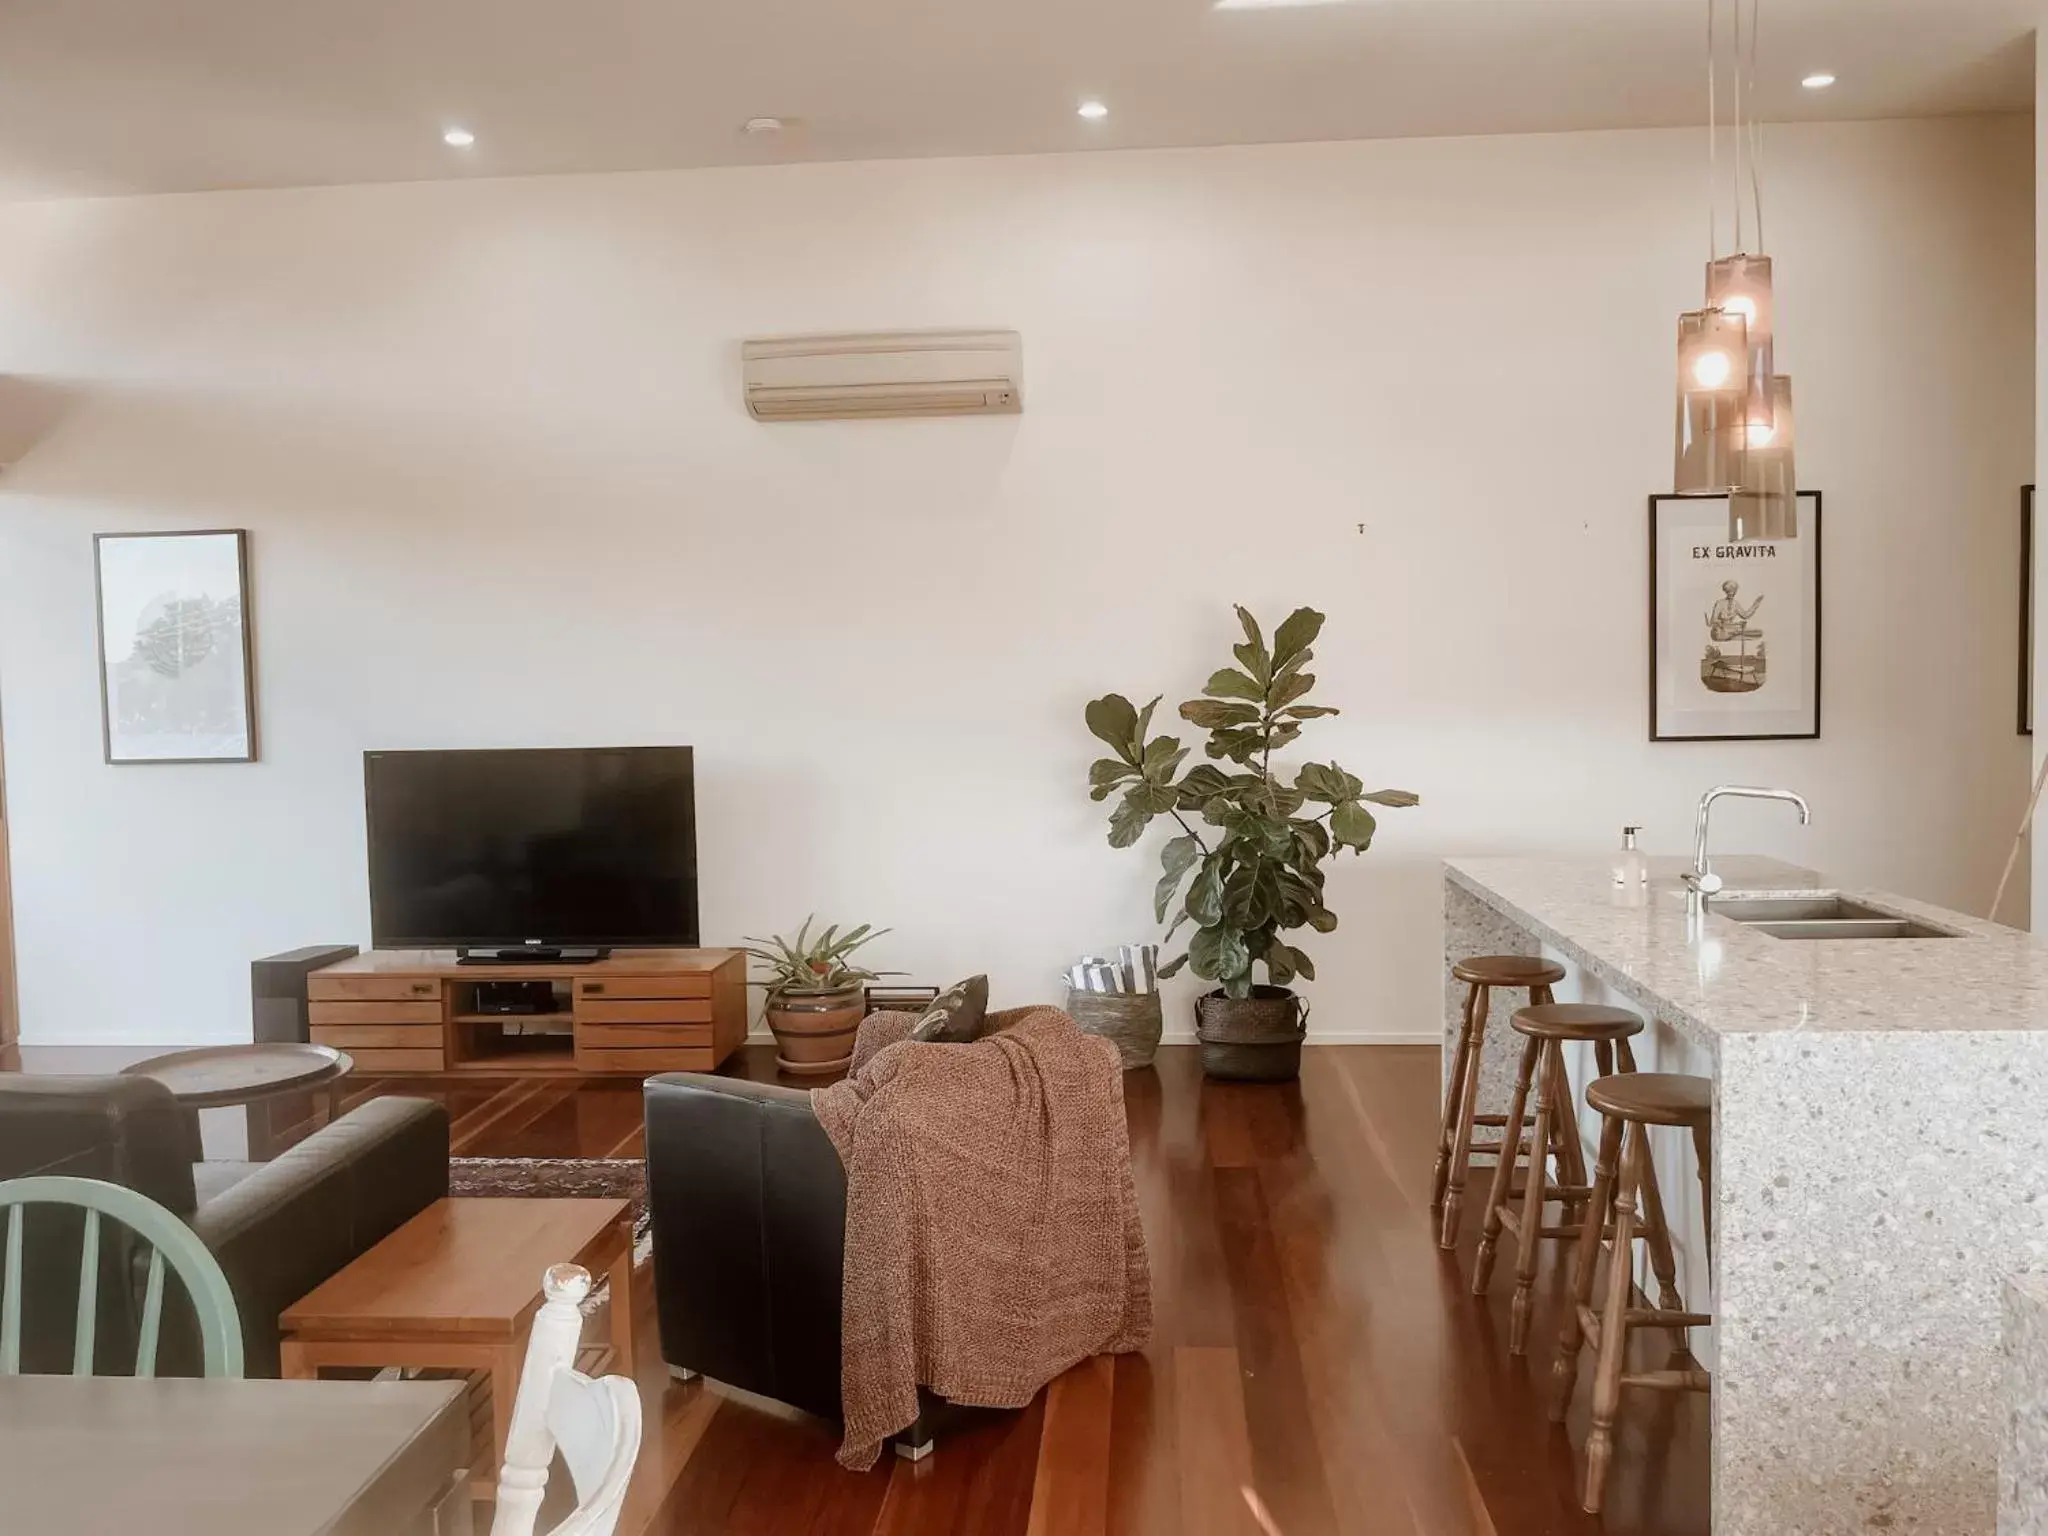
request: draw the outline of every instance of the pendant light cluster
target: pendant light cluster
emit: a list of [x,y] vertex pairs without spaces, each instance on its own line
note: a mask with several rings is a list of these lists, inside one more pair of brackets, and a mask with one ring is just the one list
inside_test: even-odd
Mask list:
[[1792,380],[1775,369],[1776,321],[1771,257],[1747,251],[1743,186],[1746,166],[1758,248],[1763,247],[1759,129],[1753,118],[1758,0],[1750,0],[1746,56],[1742,0],[1732,0],[1734,76],[1734,254],[1721,254],[1719,207],[1722,178],[1719,59],[1721,41],[1717,0],[1707,0],[1710,194],[1710,251],[1703,308],[1680,315],[1678,333],[1678,398],[1675,491],[1729,496],[1731,542],[1792,539],[1798,532]]

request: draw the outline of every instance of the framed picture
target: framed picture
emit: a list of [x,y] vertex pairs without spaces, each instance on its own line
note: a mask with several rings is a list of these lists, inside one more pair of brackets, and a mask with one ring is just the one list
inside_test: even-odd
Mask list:
[[1653,741],[1813,739],[1820,735],[1822,604],[1822,495],[1818,492],[1800,492],[1800,536],[1793,540],[1729,542],[1727,496],[1653,496],[1650,500],[1650,736]]
[[247,613],[247,542],[244,530],[95,535],[95,554],[104,754],[108,764],[250,762],[256,759],[251,643]]
[[2021,523],[2020,589],[2018,732],[2029,736],[2034,733],[2033,695],[2034,691],[2035,617],[2033,571],[2035,556],[2034,529],[2034,485],[2029,485],[2022,488]]

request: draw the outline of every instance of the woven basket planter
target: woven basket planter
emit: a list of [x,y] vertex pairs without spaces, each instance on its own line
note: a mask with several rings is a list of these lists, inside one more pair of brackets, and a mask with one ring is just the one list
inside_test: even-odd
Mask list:
[[1248,1081],[1289,1081],[1299,1076],[1301,1048],[1306,1035],[1308,1008],[1306,1001],[1288,989],[1270,986],[1255,986],[1249,999],[1231,999],[1219,990],[1196,999],[1197,1029],[1204,1073],[1213,1078]]
[[1125,1072],[1152,1065],[1164,1026],[1160,995],[1155,993],[1105,994],[1068,990],[1067,1011],[1083,1032],[1107,1039],[1118,1048]]

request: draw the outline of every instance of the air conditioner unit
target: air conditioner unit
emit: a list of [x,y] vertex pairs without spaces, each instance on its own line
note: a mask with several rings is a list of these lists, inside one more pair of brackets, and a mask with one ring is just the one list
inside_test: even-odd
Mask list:
[[759,421],[784,421],[1021,412],[1021,337],[1014,331],[927,331],[836,335],[748,340],[743,345],[744,388],[748,410]]

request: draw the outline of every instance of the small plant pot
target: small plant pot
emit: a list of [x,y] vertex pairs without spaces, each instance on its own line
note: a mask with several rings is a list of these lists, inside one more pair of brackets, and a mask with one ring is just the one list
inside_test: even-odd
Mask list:
[[1125,1072],[1152,1066],[1164,1025],[1159,993],[1100,994],[1069,989],[1066,1010],[1083,1032],[1110,1040],[1119,1050]]
[[768,998],[763,1015],[776,1041],[778,1067],[783,1071],[798,1076],[823,1076],[843,1071],[851,1060],[859,1025],[865,1013],[863,986],[855,985],[832,993],[775,993]]
[[1299,1076],[1301,1048],[1306,1035],[1308,1004],[1288,988],[1258,985],[1246,999],[1230,999],[1221,989],[1196,999],[1197,1027],[1203,1070],[1209,1077],[1226,1080],[1275,1082],[1293,1080]]

